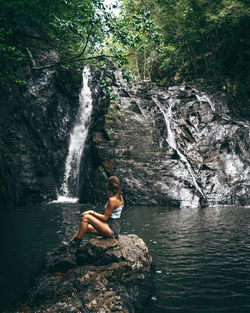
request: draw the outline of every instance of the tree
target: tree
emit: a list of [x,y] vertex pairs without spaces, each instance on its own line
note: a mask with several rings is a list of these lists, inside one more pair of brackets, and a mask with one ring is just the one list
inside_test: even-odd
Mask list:
[[[212,84],[216,84],[218,88],[223,88],[228,91],[231,97],[240,97],[244,94],[244,99],[249,99],[250,95],[249,82],[250,82],[249,71],[249,43],[250,15],[250,9],[246,0],[159,0],[155,1],[151,0],[123,0],[123,4],[122,9],[127,18],[132,18],[135,14],[142,16],[145,12],[149,12],[153,23],[158,27],[158,31],[162,36],[161,50],[155,42],[148,42],[143,51],[135,51],[131,63],[134,64],[139,61],[139,67],[145,67],[145,61],[147,67],[155,70],[148,71],[152,80],[160,80],[169,84],[179,82],[198,79],[204,80]],[[242,114],[248,115],[247,106],[241,106]],[[144,77],[143,71],[139,71],[142,78]]]
[[14,0],[10,1],[0,0],[0,50],[1,72],[0,81],[2,86],[6,86],[10,83],[20,83],[19,78],[15,74],[14,67],[21,62],[27,62],[27,57],[31,57],[34,68],[38,67],[42,68],[48,66],[48,64],[42,64],[42,66],[37,66],[30,50],[23,45],[23,39],[28,37],[49,43],[60,53],[62,64],[65,60],[76,59],[82,57],[87,57],[94,56],[107,31],[105,27],[106,20],[112,18],[111,14],[105,10],[102,0],[45,0],[41,1],[37,0]]

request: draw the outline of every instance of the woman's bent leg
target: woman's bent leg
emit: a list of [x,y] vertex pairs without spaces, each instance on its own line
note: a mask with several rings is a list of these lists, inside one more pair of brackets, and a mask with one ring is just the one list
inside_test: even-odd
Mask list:
[[91,224],[96,231],[96,232],[91,228],[89,228],[90,232],[93,233],[94,233],[108,237],[113,237],[113,234],[107,223],[101,221],[89,214],[84,214],[82,220],[79,230],[76,236],[81,240],[84,235],[84,234],[88,232],[88,225]]
[[79,230],[76,231],[76,232],[70,240],[71,241],[76,237],[77,237]]
[[[90,224],[88,224],[87,234],[88,233],[98,235],[102,235]],[[71,242],[76,236],[77,238],[78,234],[79,230],[76,231],[76,232],[70,240]]]
[[62,245],[69,248],[78,248],[80,247],[80,243],[85,233],[91,233],[96,235],[100,235],[111,238],[113,237],[113,234],[108,224],[97,219],[91,215],[89,214],[84,214],[79,229],[74,235],[70,241],[64,241],[63,240]]

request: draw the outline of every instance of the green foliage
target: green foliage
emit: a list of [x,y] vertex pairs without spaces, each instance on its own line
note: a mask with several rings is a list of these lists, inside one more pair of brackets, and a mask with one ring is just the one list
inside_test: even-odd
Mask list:
[[111,16],[105,11],[101,0],[74,0],[66,1],[61,13],[54,12],[53,18],[49,24],[50,34],[54,41],[58,50],[65,56],[70,57],[74,53],[80,53],[87,43],[88,45],[88,49],[84,55],[88,55],[88,50],[93,55],[98,48],[99,44],[102,40],[106,31],[104,28],[105,19],[107,19]]
[[119,137],[116,135],[117,136],[113,136],[115,137],[109,141],[112,147],[113,146],[114,147],[118,145]]
[[110,126],[113,124],[114,112],[112,105],[109,109],[109,110],[105,117],[106,117],[106,123]]
[[[16,69],[29,58],[25,49],[24,38],[38,38],[55,47],[60,53],[61,59],[76,61],[90,58],[101,65],[104,61],[105,57],[111,59],[118,67],[122,69],[124,78],[129,81],[133,72],[143,79],[167,82],[169,84],[191,80],[202,79],[211,82],[228,91],[232,97],[250,98],[249,55],[249,50],[250,9],[247,0],[121,0],[121,14],[117,17],[104,7],[103,0],[13,0],[9,1],[0,0],[0,84],[8,88],[9,83],[14,83],[20,86],[24,86],[25,82]],[[246,105],[241,114],[248,114]],[[107,92],[109,86],[104,86]]]
[[121,12],[120,16],[109,20],[107,25],[110,30],[109,36],[106,37],[102,47],[103,54],[113,55],[115,63],[118,67],[122,69],[124,79],[130,81],[132,73],[138,74],[138,66],[133,66],[133,58],[135,54],[139,55],[146,50],[149,51],[153,45],[155,47],[157,52],[161,51],[162,35],[160,31],[160,27],[152,20],[150,12],[144,12],[143,10],[129,14],[124,7]]
[[[227,91],[233,97],[244,96],[246,100],[250,98],[249,55],[250,8],[247,0],[156,0],[123,0],[123,13],[127,19],[134,19],[133,26],[136,31],[136,25],[141,23],[146,14],[150,19],[150,23],[140,32],[147,31],[145,37],[152,39],[155,33],[157,38],[161,38],[161,41],[145,40],[145,45],[133,50],[128,68],[137,68],[137,73],[143,79],[161,80],[170,83],[199,79],[208,81]],[[154,31],[149,24],[155,25]]]
[[[105,116],[106,118],[106,123],[110,126],[112,125],[115,118],[117,117],[118,119],[122,118],[123,114],[120,110],[120,109],[119,105],[121,104],[121,100],[116,94],[112,93],[107,81],[103,80],[102,79],[101,85],[102,83],[102,86],[105,90],[110,100],[110,104],[108,108],[108,110]],[[112,143],[116,143],[117,142],[117,138],[113,138],[116,140]]]
[[119,110],[118,109],[117,105],[115,101],[112,101],[109,106],[107,114],[105,115],[106,119],[106,122],[110,125],[112,125],[114,119],[116,115],[120,118],[121,116],[121,114]]
[[[0,67],[1,72],[0,77],[0,81],[1,85],[7,87],[14,82],[22,87],[25,83],[21,77],[16,73],[16,69],[20,67],[20,62],[27,62],[31,55],[27,56],[26,45],[28,41],[28,48],[30,43],[29,39],[37,40],[34,44],[37,50],[44,42],[48,44],[59,52],[62,59],[73,58],[79,56],[86,58],[94,56],[99,52],[101,43],[109,30],[106,26],[107,21],[112,18],[112,14],[106,10],[103,5],[103,0],[45,0],[41,1],[37,0],[14,0],[8,1],[4,0],[0,0]],[[45,66],[49,64],[40,64]]]

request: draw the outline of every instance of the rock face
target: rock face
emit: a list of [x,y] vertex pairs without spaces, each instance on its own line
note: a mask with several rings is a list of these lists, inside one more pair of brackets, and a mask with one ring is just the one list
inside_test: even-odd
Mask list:
[[[221,204],[244,205],[249,203],[249,134],[250,126],[249,122],[237,121],[232,118],[227,107],[225,95],[219,94],[213,95],[191,86],[182,86],[166,87],[151,83],[139,83],[133,82],[129,85],[124,81],[119,73],[114,71],[113,75],[107,75],[106,79],[111,89],[111,100],[109,106],[98,115],[98,123],[93,125],[90,129],[85,156],[82,163],[85,170],[81,176],[80,202],[101,202],[105,194],[105,183],[108,176],[117,175],[121,180],[126,204],[133,205],[154,205],[182,207],[198,207]],[[93,85],[98,85],[98,80],[93,79]]]
[[[134,81],[128,85],[111,65],[110,69],[92,68],[92,79],[89,83],[93,99],[93,113],[85,150],[81,162],[79,196],[81,203],[102,203],[106,193],[106,183],[107,177],[114,174],[120,177],[126,205],[157,205],[173,207],[200,207],[206,205],[226,204],[241,205],[249,204],[249,122],[238,121],[231,117],[227,105],[226,97],[221,94],[212,94],[191,86],[180,86],[166,87],[151,83],[138,83]],[[7,94],[1,93],[0,100],[4,104],[0,106],[0,206],[21,205],[56,199],[58,190],[62,184],[64,172],[64,166],[68,151],[69,133],[74,123],[79,105],[79,93],[81,89],[81,77],[82,67],[70,70],[53,68],[37,72],[31,70],[30,66],[26,65],[19,69],[27,83],[25,87],[12,86]],[[33,38],[23,44],[30,49],[38,65],[56,62],[59,58],[56,52],[44,43],[39,48]]]
[[142,308],[146,300],[153,295],[154,289],[153,275],[154,271],[152,263],[152,259],[144,242],[140,238],[135,235],[120,235],[118,240],[112,239],[104,239],[100,238],[92,239],[81,248],[75,252],[62,249],[57,249],[48,253],[44,262],[44,269],[40,278],[36,282],[35,286],[28,292],[30,303],[30,308],[32,312],[103,312],[121,312],[132,313]]
[[[81,88],[81,67],[77,70],[70,70],[53,68],[35,72],[28,63],[21,64],[17,71],[26,83],[26,86],[13,85],[8,90],[1,93],[0,100],[1,104],[0,110],[0,206],[4,207],[34,203],[56,199],[57,188],[60,184],[64,170],[63,165],[67,155],[69,131],[75,118],[79,102],[79,92]],[[46,64],[53,64],[59,60],[59,56],[45,41],[25,38],[24,46],[29,48],[38,66]]]

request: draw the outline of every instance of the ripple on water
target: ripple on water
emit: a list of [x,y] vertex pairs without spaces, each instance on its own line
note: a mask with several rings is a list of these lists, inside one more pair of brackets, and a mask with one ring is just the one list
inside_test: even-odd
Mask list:
[[[164,210],[160,208],[131,208],[128,214],[124,213],[124,217],[131,228],[135,229],[136,233],[144,239],[155,262],[157,270],[156,276],[157,298],[145,312],[150,313],[175,313],[179,312],[186,313],[206,313],[210,312],[215,313],[219,312],[232,313],[250,313],[250,257],[249,230],[250,210],[245,208],[217,207],[200,210]],[[149,218],[151,222],[146,231],[142,225],[146,223],[145,218],[142,222],[142,216]]]
[[[225,207],[208,208],[200,210],[167,210],[163,208],[131,208],[125,207],[122,218],[122,233],[129,233],[134,232],[144,240],[148,247],[156,266],[156,281],[157,293],[153,299],[142,312],[147,313],[250,313],[250,228],[249,224],[250,216],[250,208],[235,208]],[[15,302],[20,301],[23,291],[27,288],[39,269],[42,257],[46,252],[59,244],[62,238],[69,238],[74,230],[78,227],[81,217],[80,213],[88,209],[89,205],[80,205],[76,203],[54,203],[47,205],[35,206],[14,211],[8,210],[1,213],[0,226],[3,250],[5,258],[0,258],[0,281],[1,285],[0,300],[0,311],[7,311],[7,308],[13,308]]]

